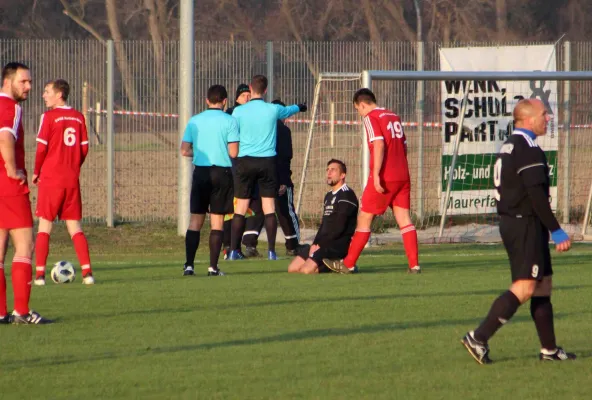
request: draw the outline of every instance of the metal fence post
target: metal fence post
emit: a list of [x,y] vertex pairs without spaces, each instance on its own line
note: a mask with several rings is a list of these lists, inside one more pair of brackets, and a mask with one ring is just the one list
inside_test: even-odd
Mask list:
[[[416,115],[418,126],[418,155],[417,178],[417,216],[419,224],[422,226],[424,214],[424,193],[423,189],[424,153],[424,80],[417,80],[416,107]],[[417,71],[423,71],[424,67],[424,42],[417,42],[416,59],[416,67]]]
[[114,74],[115,63],[114,44],[113,40],[107,40],[107,47],[107,125],[106,129],[107,137],[107,155],[106,160],[107,178],[106,182],[107,200],[107,209],[106,222],[108,227],[114,227]]
[[[194,31],[194,5],[193,0],[182,0],[180,6],[180,53],[179,72],[180,76],[179,83],[179,118],[178,122],[179,136],[179,145],[180,145],[186,124],[192,116],[193,108],[194,72],[194,58],[195,54]],[[180,155],[177,148],[179,160],[178,187],[178,202],[177,233],[181,236],[185,235],[189,222],[189,200],[191,185],[191,177],[192,165],[189,159]]]
[[[562,161],[563,166],[562,177],[563,189],[562,198],[562,223],[565,224],[569,223],[570,209],[570,141],[571,119],[570,99],[571,81],[565,79],[563,93],[564,133],[565,137]],[[564,71],[571,71],[571,46],[569,41],[564,42]]]
[[268,85],[267,92],[267,101],[270,102],[274,100],[274,46],[272,41],[266,41],[266,61]]

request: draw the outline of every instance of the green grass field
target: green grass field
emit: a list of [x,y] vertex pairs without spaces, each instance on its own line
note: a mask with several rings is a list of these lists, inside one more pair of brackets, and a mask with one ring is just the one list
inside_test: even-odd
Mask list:
[[[95,227],[87,230],[98,284],[85,288],[78,277],[74,284],[33,287],[31,307],[58,323],[46,326],[0,326],[0,399],[394,399],[588,399],[592,388],[592,346],[588,338],[592,329],[592,272],[590,268],[592,245],[577,245],[568,253],[554,256],[556,330],[559,344],[579,355],[575,362],[540,364],[538,338],[526,306],[491,340],[493,366],[479,366],[459,343],[462,335],[481,321],[493,299],[509,285],[509,270],[503,248],[498,245],[459,245],[421,246],[420,253],[424,274],[409,277],[402,246],[383,247],[366,252],[360,262],[360,275],[291,276],[286,273],[288,259],[220,263],[227,277],[205,277],[207,265],[207,236],[202,240],[196,277],[182,277],[183,242],[171,227],[123,225],[113,230]],[[63,226],[55,229],[49,261],[76,260]]]

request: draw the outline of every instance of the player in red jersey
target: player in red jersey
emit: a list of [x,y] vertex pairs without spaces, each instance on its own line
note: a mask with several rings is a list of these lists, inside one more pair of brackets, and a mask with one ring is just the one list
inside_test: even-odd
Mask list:
[[417,234],[410,216],[410,179],[407,158],[407,150],[406,139],[399,116],[388,110],[377,107],[375,95],[368,89],[360,89],[355,94],[353,100],[354,106],[363,119],[370,152],[370,174],[361,199],[361,210],[358,216],[356,231],[351,242],[347,257],[342,260],[323,260],[328,267],[336,272],[349,273],[355,271],[355,265],[363,249],[370,238],[371,224],[375,216],[384,214],[388,207],[392,208],[396,221],[400,228],[408,261],[408,273],[420,273],[421,269],[418,261],[418,251]]
[[88,153],[88,136],[84,116],[79,112],[66,104],[70,90],[69,85],[65,80],[57,79],[46,84],[43,96],[46,106],[50,109],[42,115],[37,140],[37,148],[33,181],[38,187],[38,197],[36,214],[39,218],[39,228],[36,241],[36,272],[35,285],[45,285],[45,275],[46,263],[49,250],[49,240],[53,222],[57,217],[65,221],[82,269],[82,284],[94,284],[87,241],[81,227],[82,208],[79,181],[80,169]]
[[[22,124],[22,110],[19,103],[27,100],[31,85],[31,75],[28,67],[23,64],[12,62],[5,65],[2,71],[2,87],[0,91],[0,324],[42,324],[51,322],[29,308],[32,274],[31,262],[33,246],[33,224],[25,166],[24,131]],[[9,235],[15,248],[12,264],[12,283],[14,295],[14,312],[9,316],[6,299],[6,280],[4,272],[4,265]]]

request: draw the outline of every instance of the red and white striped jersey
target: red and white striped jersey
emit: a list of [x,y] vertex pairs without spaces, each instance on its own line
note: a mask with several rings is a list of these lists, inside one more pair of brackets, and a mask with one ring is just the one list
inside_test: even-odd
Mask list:
[[370,154],[370,178],[372,178],[374,169],[374,143],[378,140],[384,141],[384,155],[382,167],[379,173],[381,180],[386,182],[397,181],[406,181],[410,179],[407,158],[407,147],[406,140],[401,121],[399,116],[392,112],[383,108],[375,108],[363,118]]

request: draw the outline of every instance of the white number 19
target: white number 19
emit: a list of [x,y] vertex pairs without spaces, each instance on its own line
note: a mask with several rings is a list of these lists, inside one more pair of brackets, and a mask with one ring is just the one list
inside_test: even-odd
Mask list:
[[392,122],[394,121],[390,121],[387,126],[387,129],[391,132],[392,138],[402,138],[403,136],[403,131],[401,123],[398,121]]

